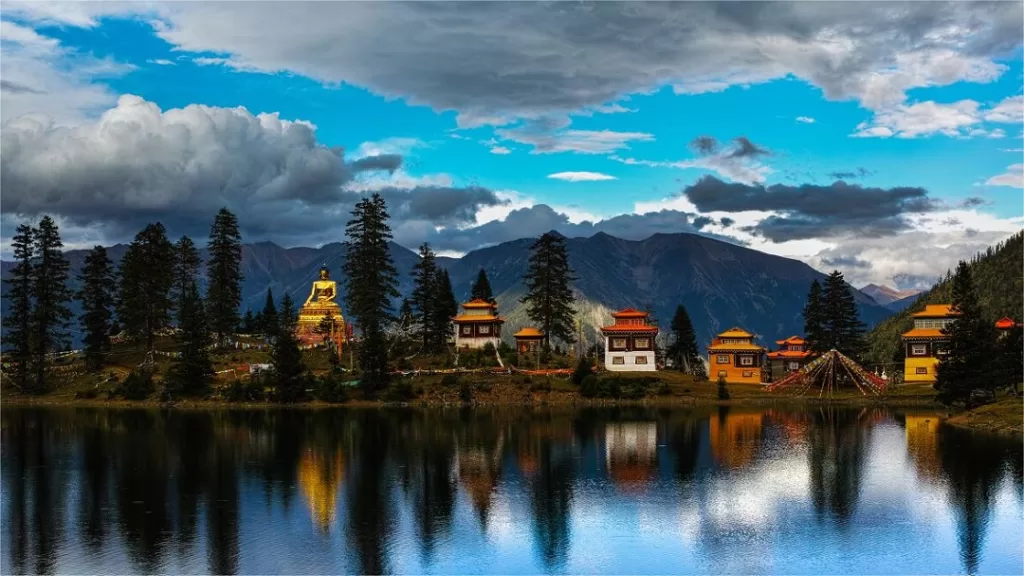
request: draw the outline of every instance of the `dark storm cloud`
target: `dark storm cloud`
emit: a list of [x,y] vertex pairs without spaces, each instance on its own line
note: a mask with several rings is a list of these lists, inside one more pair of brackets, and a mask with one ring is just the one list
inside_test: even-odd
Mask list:
[[727,228],[731,226],[735,223],[735,220],[731,218],[727,217],[720,218],[720,222],[722,226]]
[[45,92],[38,90],[22,84],[6,80],[0,80],[0,92],[5,92],[13,94],[45,94]]
[[382,171],[393,172],[401,167],[403,162],[402,156],[397,154],[381,154],[379,155],[366,157],[351,162],[349,166],[354,171],[371,171],[378,170]]
[[690,141],[690,148],[695,152],[701,155],[711,155],[718,151],[718,142],[713,136],[699,136]]
[[971,208],[988,204],[991,203],[980,197],[968,197],[959,205],[963,208]]
[[696,230],[700,230],[714,222],[714,219],[704,216],[699,216],[693,219],[692,225]]
[[727,155],[731,158],[755,158],[759,156],[770,155],[770,151],[753,143],[748,138],[740,136],[734,140],[736,147]]
[[827,266],[838,269],[871,269],[872,266],[870,262],[852,256],[828,258],[823,258],[822,263]]
[[941,203],[929,198],[925,189],[916,187],[875,188],[849,184],[839,181],[827,186],[811,185],[792,186],[780,184],[767,186],[727,183],[710,176],[706,176],[684,190],[683,194],[702,212],[715,212],[771,211],[784,214],[771,216],[745,230],[776,242],[798,239],[823,238],[846,234],[877,236],[889,235],[907,229],[909,225],[905,218],[906,214],[928,212],[941,208]]

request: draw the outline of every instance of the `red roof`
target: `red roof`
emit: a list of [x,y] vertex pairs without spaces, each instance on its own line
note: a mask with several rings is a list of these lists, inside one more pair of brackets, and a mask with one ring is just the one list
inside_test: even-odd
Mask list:
[[634,309],[635,308],[627,308],[611,314],[615,318],[645,318],[649,317],[650,313]]
[[472,309],[488,309],[497,308],[497,305],[482,299],[474,299],[470,301],[463,304],[462,305],[463,308]]
[[789,344],[796,345],[802,345],[806,343],[806,341],[798,336],[794,335],[784,340],[780,340],[776,341],[776,344],[780,345],[785,345]]
[[1004,317],[999,320],[995,323],[996,328],[1003,330],[1010,329],[1019,324],[1012,319],[1008,317]]
[[617,325],[605,326],[601,328],[601,332],[644,332],[657,333],[659,327],[647,325]]
[[780,350],[778,351],[770,352],[766,355],[770,358],[779,358],[783,359],[788,358],[806,358],[813,353],[809,351],[802,351]]
[[505,319],[501,317],[493,315],[460,315],[452,318],[455,323],[472,322],[470,323],[485,322],[497,322],[501,323],[505,322]]

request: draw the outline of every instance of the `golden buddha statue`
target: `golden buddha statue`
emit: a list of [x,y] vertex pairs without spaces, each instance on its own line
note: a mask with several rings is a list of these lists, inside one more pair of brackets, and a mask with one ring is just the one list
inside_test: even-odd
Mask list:
[[311,293],[302,307],[309,307],[315,298],[318,305],[333,303],[337,293],[337,283],[329,278],[329,271],[325,265],[319,272],[319,279],[313,282]]

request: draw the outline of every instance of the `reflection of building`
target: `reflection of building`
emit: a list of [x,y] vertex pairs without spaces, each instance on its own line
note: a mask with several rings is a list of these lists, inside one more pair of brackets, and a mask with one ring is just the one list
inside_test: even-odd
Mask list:
[[489,342],[497,348],[501,340],[501,329],[504,319],[497,315],[497,305],[481,299],[475,299],[462,304],[463,313],[452,319],[455,324],[455,344],[457,348],[482,348]]
[[330,458],[313,449],[307,448],[301,458],[299,464],[297,478],[300,491],[310,510],[313,522],[325,533],[334,522],[337,502],[344,471],[343,458],[340,449]]
[[936,382],[936,368],[941,357],[945,355],[949,337],[942,331],[958,316],[948,304],[927,305],[923,311],[913,314],[914,328],[902,335],[905,346],[904,382]]
[[709,364],[711,368],[710,376],[713,380],[723,376],[729,384],[742,383],[757,384],[761,383],[761,368],[763,364],[764,348],[753,343],[754,335],[740,328],[735,327],[717,335],[709,348]]
[[937,432],[940,420],[934,415],[913,415],[907,414],[905,418],[905,428],[907,447],[907,451],[914,463],[919,475],[928,478],[938,478],[940,470],[940,465],[938,457]]
[[655,422],[617,422],[605,424],[605,437],[606,463],[611,477],[616,484],[623,488],[632,489],[640,489],[653,474],[655,465],[657,441],[657,430]]
[[806,349],[807,344],[805,340],[795,335],[783,340],[775,341],[780,349],[768,353],[767,356],[771,370],[771,376],[773,381],[780,379],[789,373],[797,371],[811,360],[812,353]]
[[484,449],[475,448],[464,452],[460,453],[458,466],[459,478],[466,490],[481,521],[481,524],[486,525],[492,498],[498,483],[498,473],[500,469],[498,459],[500,452],[496,451],[494,457],[489,458]]
[[327,340],[333,342],[340,354],[342,344],[345,340],[346,328],[340,307],[335,301],[337,294],[337,287],[336,282],[330,279],[328,270],[325,265],[319,272],[319,279],[313,282],[311,292],[304,304],[300,309],[296,329],[297,340],[305,344],[319,344]]
[[731,410],[722,410],[710,417],[710,441],[712,454],[717,462],[724,467],[733,468],[741,468],[749,464],[754,458],[760,440],[763,421],[763,412],[745,413],[738,413]]
[[659,328],[649,324],[649,313],[628,308],[612,314],[615,323],[601,328],[605,341],[605,368],[611,371],[656,371],[654,345]]

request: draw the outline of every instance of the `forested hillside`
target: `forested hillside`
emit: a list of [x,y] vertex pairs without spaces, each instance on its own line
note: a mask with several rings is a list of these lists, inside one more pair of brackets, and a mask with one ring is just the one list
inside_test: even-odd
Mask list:
[[[1005,316],[1020,320],[1024,304],[1024,231],[974,257],[969,264],[982,308],[988,320],[994,321]],[[911,315],[924,309],[925,305],[950,303],[952,284],[948,276],[922,295],[910,306],[879,324],[868,336],[868,352],[866,357],[871,364],[879,364],[902,361],[904,357],[900,336],[913,326]]]

